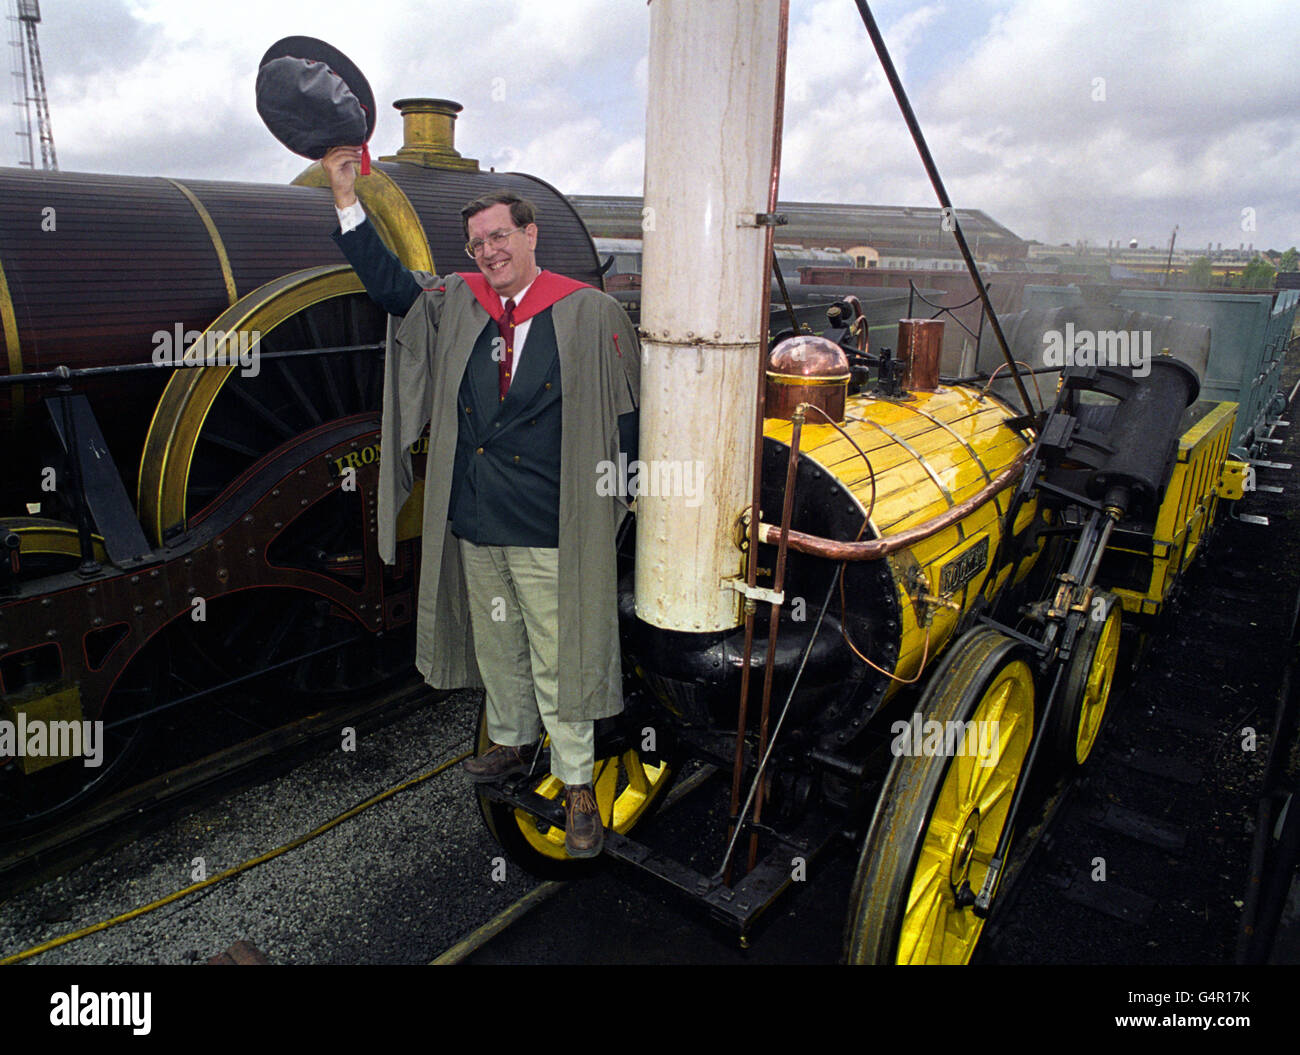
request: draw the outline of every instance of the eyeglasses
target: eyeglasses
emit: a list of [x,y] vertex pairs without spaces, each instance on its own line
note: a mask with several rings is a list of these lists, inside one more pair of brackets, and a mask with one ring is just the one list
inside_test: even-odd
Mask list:
[[487,247],[493,250],[501,249],[508,241],[511,235],[521,230],[520,228],[498,230],[491,233],[485,239],[479,238],[469,241],[464,247],[466,253],[470,258],[475,258]]

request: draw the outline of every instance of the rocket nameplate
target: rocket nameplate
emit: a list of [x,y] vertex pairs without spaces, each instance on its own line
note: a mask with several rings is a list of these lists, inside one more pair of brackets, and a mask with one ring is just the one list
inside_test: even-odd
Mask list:
[[943,566],[940,576],[940,593],[944,595],[954,593],[979,575],[987,567],[989,555],[989,540],[986,534],[978,542],[952,561]]

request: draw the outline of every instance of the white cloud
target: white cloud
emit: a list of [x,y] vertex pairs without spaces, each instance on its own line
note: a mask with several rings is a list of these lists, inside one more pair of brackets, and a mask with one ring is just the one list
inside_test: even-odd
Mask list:
[[[1188,244],[1216,241],[1283,247],[1300,240],[1300,217],[1291,188],[1300,154],[1291,6],[1284,0],[1248,0],[1226,12],[1219,0],[935,0],[879,0],[873,6],[955,203],[985,210],[1022,235],[1051,241],[1139,237],[1145,243],[1164,241],[1175,222]],[[390,101],[415,94],[455,98],[466,106],[456,131],[461,152],[499,167],[517,166],[573,193],[636,193],[641,185],[649,13],[644,0],[374,0],[360,8],[334,0],[222,0],[87,0],[80,4],[47,4],[40,30],[61,167],[80,170],[275,182],[289,179],[306,164],[283,150],[262,126],[252,105],[256,63],[268,45],[285,34],[317,35],[341,47],[368,75],[380,106],[374,153],[391,153],[401,139],[401,122]],[[847,0],[793,0],[782,180],[784,198],[929,205],[935,200],[855,9]],[[1243,235],[1238,220],[1243,207],[1255,208],[1259,230]],[[1104,100],[1095,101],[1097,78],[1104,78]]]
[[[1150,0],[1142,5],[1106,0],[1083,5],[1063,0],[1015,0],[965,60],[954,64],[928,94],[935,117],[935,137],[954,147],[949,165],[954,189],[1010,222],[1021,233],[1055,241],[1087,235],[1161,242],[1176,223],[1185,243],[1253,241],[1258,247],[1294,242],[1300,219],[1275,159],[1295,157],[1300,138],[1289,117],[1299,100],[1294,68],[1294,35],[1277,31],[1289,21],[1288,4],[1259,1],[1235,6],[1228,18],[1221,4],[1200,0]],[[1017,160],[1017,179],[1009,185],[997,177],[1002,153],[971,149],[980,126],[1001,128],[1000,147]],[[1260,229],[1243,239],[1237,220],[1240,205],[1261,203]]]

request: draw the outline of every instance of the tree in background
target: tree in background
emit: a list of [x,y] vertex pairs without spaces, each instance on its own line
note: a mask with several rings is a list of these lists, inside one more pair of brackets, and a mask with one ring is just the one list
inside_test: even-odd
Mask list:
[[1192,288],[1206,288],[1212,284],[1213,272],[1210,260],[1203,256],[1194,260],[1189,266],[1186,273],[1186,281],[1188,286]]
[[1261,257],[1257,256],[1246,265],[1240,276],[1240,287],[1250,289],[1256,289],[1271,288],[1277,272]]
[[1300,270],[1300,253],[1294,245],[1280,255],[1277,270],[1280,272],[1292,272]]

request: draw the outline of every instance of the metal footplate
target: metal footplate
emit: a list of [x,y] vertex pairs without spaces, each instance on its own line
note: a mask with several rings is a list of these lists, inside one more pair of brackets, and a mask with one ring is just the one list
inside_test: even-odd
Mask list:
[[[720,876],[704,874],[647,845],[606,828],[603,854],[625,863],[667,885],[690,900],[708,909],[719,920],[744,937],[760,917],[795,880],[800,870],[800,860],[805,868],[830,845],[840,828],[826,818],[808,818],[795,830],[780,837],[781,845],[766,856],[750,873],[729,887],[723,883]],[[554,826],[564,827],[564,809],[556,800],[544,798],[527,788],[525,778],[514,778],[501,783],[480,785],[478,790],[492,800],[521,809]]]

